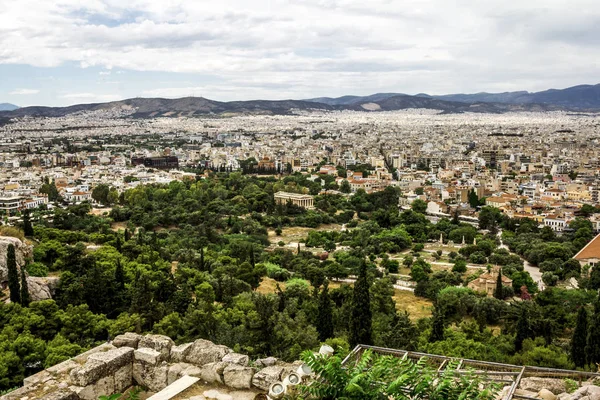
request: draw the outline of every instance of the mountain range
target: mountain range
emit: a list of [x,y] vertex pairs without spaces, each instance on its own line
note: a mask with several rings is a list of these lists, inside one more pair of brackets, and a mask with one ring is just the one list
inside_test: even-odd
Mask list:
[[82,104],[65,107],[44,107],[38,106],[18,108],[8,104],[13,110],[0,111],[0,119],[28,116],[58,117],[78,112],[117,109],[129,109],[134,111],[133,116],[138,118],[214,115],[257,114],[271,115],[278,114],[288,114],[294,111],[321,111],[348,110],[372,112],[377,111],[389,111],[413,108],[435,109],[447,113],[479,112],[484,113],[501,113],[515,111],[546,111],[561,110],[584,111],[600,111],[600,84],[596,85],[582,85],[560,90],[554,89],[533,93],[523,91],[500,93],[455,94],[436,96],[425,94],[410,95],[399,93],[380,93],[368,96],[346,96],[335,98],[324,97],[304,100],[281,100],[277,101],[261,100],[221,102],[199,97],[189,97],[177,99],[151,98],[136,98],[106,103]]

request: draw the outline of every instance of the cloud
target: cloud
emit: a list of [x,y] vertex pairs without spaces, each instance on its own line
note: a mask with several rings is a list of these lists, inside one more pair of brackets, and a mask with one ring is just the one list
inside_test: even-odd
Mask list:
[[[167,3],[156,0],[92,0],[84,2],[77,0],[18,0],[0,5],[0,64],[25,64],[40,67],[58,67],[75,64],[83,68],[99,67],[99,75],[127,72],[132,80],[137,72],[157,72],[199,77],[188,84],[160,89],[152,79],[134,93],[188,93],[190,87],[204,93],[226,96],[223,100],[244,98],[362,94],[384,91],[444,93],[474,91],[535,90],[596,82],[600,63],[600,11],[595,0],[531,0],[526,2],[445,0],[421,1],[363,0],[223,0],[218,2],[174,0]],[[90,90],[89,99],[101,97]]]
[[16,89],[8,93],[10,95],[32,95],[37,94],[41,91],[36,89],[31,89],[19,88],[21,89]]
[[88,92],[82,93],[68,93],[60,95],[59,98],[72,104],[81,103],[97,103],[115,101],[122,100],[123,96],[119,94],[100,94]]

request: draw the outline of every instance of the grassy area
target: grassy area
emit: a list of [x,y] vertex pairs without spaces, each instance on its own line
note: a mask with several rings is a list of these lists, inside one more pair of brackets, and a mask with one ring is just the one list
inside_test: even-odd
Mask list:
[[309,232],[314,230],[321,231],[340,231],[343,225],[337,224],[329,224],[325,225],[322,225],[317,228],[295,227],[291,227],[283,228],[281,236],[276,235],[274,230],[268,230],[268,236],[272,243],[276,243],[282,241],[286,243],[299,242],[299,241],[307,238]]
[[393,298],[396,304],[397,311],[408,311],[412,320],[414,321],[422,318],[431,316],[432,312],[433,303],[429,300],[421,297],[415,296],[413,292],[396,289]]

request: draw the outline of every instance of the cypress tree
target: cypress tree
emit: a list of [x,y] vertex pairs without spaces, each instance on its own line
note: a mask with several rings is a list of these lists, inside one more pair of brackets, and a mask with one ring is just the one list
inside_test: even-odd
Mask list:
[[125,275],[123,266],[120,260],[117,260],[114,277],[116,285],[118,290],[124,290],[125,288]]
[[116,250],[120,252],[121,252],[122,246],[122,240],[120,235],[118,233],[117,235],[115,245]]
[[494,293],[494,297],[497,299],[503,300],[504,298],[503,290],[502,277],[502,269],[500,268],[497,279],[496,286]]
[[440,341],[444,340],[445,316],[445,312],[439,304],[436,304],[433,312],[432,319],[432,330],[429,338],[429,342],[434,343],[432,342]]
[[600,297],[596,302],[594,306],[594,311],[589,325],[587,339],[586,351],[587,359],[587,363],[592,365],[600,363]]
[[517,330],[515,340],[515,350],[519,352],[522,348],[522,344],[525,339],[531,338],[532,334],[532,330],[530,318],[528,310],[525,306],[522,306],[520,314],[518,319],[516,328]]
[[588,330],[588,313],[583,305],[579,310],[577,315],[576,326],[571,341],[571,358],[576,367],[584,367],[586,363],[586,346]]
[[26,237],[30,237],[34,235],[34,232],[32,224],[30,218],[29,212],[30,211],[26,210],[23,213],[23,226],[24,234]]
[[19,275],[16,262],[15,249],[14,245],[10,244],[7,249],[7,258],[6,260],[8,272],[8,284],[10,292],[10,298],[11,302],[16,303],[20,303],[21,299],[20,292],[20,288]]
[[358,344],[373,345],[372,332],[372,315],[370,305],[370,294],[369,285],[367,277],[367,267],[363,259],[357,281],[355,282],[352,303],[352,311],[350,325],[349,342],[352,349]]
[[323,342],[328,339],[332,337],[334,332],[333,319],[333,314],[331,300],[329,296],[328,287],[328,282],[326,279],[319,297],[319,302],[317,319],[316,324],[316,328],[318,332],[320,341]]
[[126,242],[130,240],[131,238],[131,236],[129,230],[126,228],[124,232],[124,238]]
[[204,249],[202,246],[200,249],[200,269],[201,271],[205,271],[205,264],[204,253]]
[[28,307],[30,303],[30,297],[28,287],[27,280],[25,272],[25,267],[21,268],[21,303],[24,307]]

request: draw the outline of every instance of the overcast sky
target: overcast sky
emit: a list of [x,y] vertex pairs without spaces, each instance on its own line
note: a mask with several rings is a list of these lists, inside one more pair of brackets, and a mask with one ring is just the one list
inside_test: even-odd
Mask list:
[[81,0],[0,0],[0,101],[21,105],[60,105],[113,100],[132,97],[180,97],[194,95],[225,101],[230,100],[303,98],[384,92],[444,94],[462,92],[529,90],[534,91],[600,82],[600,6],[597,0],[431,0]]

